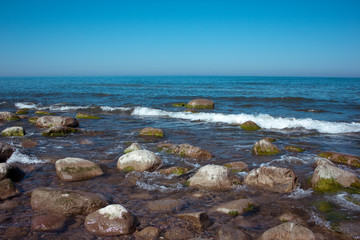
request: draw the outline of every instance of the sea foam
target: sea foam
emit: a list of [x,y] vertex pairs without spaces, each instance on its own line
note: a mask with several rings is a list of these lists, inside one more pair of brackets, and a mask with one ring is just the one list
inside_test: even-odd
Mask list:
[[7,161],[8,164],[17,162],[27,164],[31,164],[42,163],[45,162],[41,160],[34,156],[29,156],[22,153],[18,150],[16,150]]

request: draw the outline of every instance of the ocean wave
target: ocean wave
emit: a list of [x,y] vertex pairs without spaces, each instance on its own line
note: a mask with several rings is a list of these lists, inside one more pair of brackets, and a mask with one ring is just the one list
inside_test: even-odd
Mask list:
[[36,109],[40,108],[41,105],[30,102],[17,102],[16,104],[15,102],[15,107],[19,109],[25,109],[23,108],[32,109]]
[[243,113],[239,114],[206,113],[177,112],[171,112],[163,110],[144,107],[135,107],[131,115],[145,116],[168,117],[170,118],[183,119],[194,121],[214,122],[232,124],[240,124],[247,121],[253,121],[255,122],[264,129],[273,130],[292,129],[297,128],[309,130],[315,130],[321,133],[328,133],[332,134],[343,133],[360,132],[360,123],[331,122],[311,119],[311,118],[302,119],[283,117],[276,117],[266,114],[260,114],[256,115]]

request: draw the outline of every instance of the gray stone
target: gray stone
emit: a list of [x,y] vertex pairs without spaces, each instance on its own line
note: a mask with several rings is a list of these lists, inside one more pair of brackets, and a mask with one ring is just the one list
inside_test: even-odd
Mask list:
[[47,128],[60,126],[71,127],[78,127],[79,125],[79,123],[77,119],[63,116],[45,116],[38,118],[36,122],[36,126],[41,127],[45,127]]
[[72,158],[68,157],[68,158],[61,159],[56,161],[55,164],[57,176],[62,180],[65,181],[77,181],[90,179],[99,176],[103,174],[103,172],[99,166],[99,165],[91,161],[79,158]]
[[198,188],[218,190],[229,190],[231,187],[232,183],[230,179],[230,170],[227,168],[223,166],[215,165],[207,165],[202,167],[198,170],[194,176],[188,179],[189,186],[197,187]]
[[130,169],[130,168],[133,170],[142,172],[143,171],[155,171],[162,163],[161,159],[154,153],[150,151],[146,150],[136,150],[129,153],[125,154],[119,158],[117,163],[117,167],[119,170]]

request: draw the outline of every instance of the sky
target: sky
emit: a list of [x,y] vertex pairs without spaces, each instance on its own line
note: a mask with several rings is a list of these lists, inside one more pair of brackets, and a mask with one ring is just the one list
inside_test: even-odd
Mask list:
[[192,75],[267,76],[313,76],[336,77],[360,77],[360,0],[239,0],[235,1],[189,0],[142,0],[95,1],[65,0],[58,1],[46,0],[0,0],[0,77],[15,76],[67,76]]

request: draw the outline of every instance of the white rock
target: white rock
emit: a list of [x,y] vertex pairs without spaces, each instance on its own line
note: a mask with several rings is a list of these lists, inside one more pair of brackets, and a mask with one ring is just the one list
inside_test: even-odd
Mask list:
[[155,171],[162,163],[161,159],[154,153],[150,151],[146,150],[136,150],[122,156],[118,159],[117,166],[118,169],[121,170],[127,167],[131,167],[136,171]]
[[0,163],[0,180],[4,179],[7,174],[8,170],[9,167],[7,163]]
[[118,218],[122,218],[123,214],[124,213],[128,213],[127,209],[121,205],[119,204],[113,204],[106,207],[102,208],[98,210],[101,215],[107,215],[105,216],[111,220]]
[[228,189],[231,187],[231,183],[229,179],[230,171],[229,169],[223,166],[217,165],[207,165],[202,167],[198,170],[194,176],[189,179],[188,179],[190,187],[191,186],[193,186],[201,188],[214,189]]

